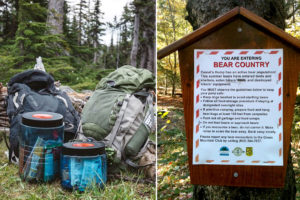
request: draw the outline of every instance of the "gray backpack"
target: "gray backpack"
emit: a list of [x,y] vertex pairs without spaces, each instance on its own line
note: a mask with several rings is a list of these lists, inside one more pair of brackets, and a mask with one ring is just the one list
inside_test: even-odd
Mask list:
[[141,157],[147,147],[150,132],[155,130],[153,100],[153,94],[149,91],[155,89],[155,77],[151,72],[145,69],[139,69],[128,65],[122,67],[111,73],[100,81],[97,86],[95,91],[84,107],[82,114],[82,129],[84,136],[91,137],[99,141],[104,141],[107,146],[113,148],[116,153],[114,163],[124,162],[129,165],[135,167],[139,166],[132,162]]

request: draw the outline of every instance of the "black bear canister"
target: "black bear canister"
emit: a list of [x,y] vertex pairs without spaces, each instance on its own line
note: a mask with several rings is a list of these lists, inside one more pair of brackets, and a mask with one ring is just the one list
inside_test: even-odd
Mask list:
[[61,114],[49,112],[27,112],[22,115],[21,131],[19,135],[19,173],[22,179],[26,181],[37,181],[46,182],[54,180],[55,178],[59,176],[60,162],[60,158],[61,152],[64,136],[64,128],[63,117]]

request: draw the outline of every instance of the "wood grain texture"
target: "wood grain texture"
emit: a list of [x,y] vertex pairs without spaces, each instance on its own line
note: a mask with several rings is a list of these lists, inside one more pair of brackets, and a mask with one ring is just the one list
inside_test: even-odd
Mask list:
[[279,39],[288,43],[296,48],[300,49],[300,41],[295,38],[291,36],[279,28],[262,18],[258,16],[244,8],[240,7],[237,7],[220,17],[219,17],[200,28],[182,38],[167,46],[157,52],[157,59],[161,59],[170,54],[176,51],[184,48],[198,40],[213,32],[220,27],[230,22],[236,18],[242,17],[249,21],[250,21],[261,29],[270,33],[274,34],[274,36],[279,38]]
[[[291,131],[298,78],[298,74],[300,70],[300,54],[298,46],[292,45],[289,40],[283,40],[272,32],[262,27],[255,22],[249,20],[242,16],[237,16],[229,23],[225,24],[199,40],[186,47],[179,50],[179,56],[181,76],[181,81],[183,94],[184,112],[188,149],[190,176],[192,184],[207,185],[233,186],[256,187],[267,187],[276,188],[283,187],[285,176],[291,135]],[[271,49],[273,48],[283,48],[283,55],[283,123],[284,136],[283,134],[284,148],[283,152],[284,158],[284,166],[247,166],[225,165],[192,165],[193,135],[193,109],[194,104],[193,100],[194,90],[194,49]],[[237,179],[232,175],[236,172],[238,173]],[[242,33],[237,31],[237,28],[242,29]]]

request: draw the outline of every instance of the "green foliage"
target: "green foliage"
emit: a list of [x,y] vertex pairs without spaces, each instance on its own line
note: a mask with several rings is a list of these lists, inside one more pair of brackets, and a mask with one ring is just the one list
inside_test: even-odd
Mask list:
[[300,199],[300,98],[299,89],[298,89],[295,106],[294,113],[294,117],[293,121],[291,137],[292,141],[291,146],[292,151],[291,152],[293,160],[294,171],[296,180],[296,185],[297,191],[296,198],[299,199]]
[[[184,19],[187,14],[185,8],[186,2],[181,0],[171,0],[167,1],[159,0],[157,8],[157,48],[160,49],[174,42],[185,35],[191,32],[192,28],[189,23]],[[174,95],[175,88],[181,87],[180,84],[180,77],[178,57],[177,53],[173,53],[158,62],[157,75],[162,78],[158,80],[158,85],[161,87],[173,87],[172,95]]]
[[18,28],[16,33],[15,44],[17,48],[18,46],[17,52],[16,50],[17,55],[25,56],[25,61],[33,61],[36,57],[40,56],[47,57],[57,55],[56,52],[59,53],[62,49],[52,47],[51,43],[63,43],[63,40],[60,39],[59,36],[45,34],[47,31],[46,23],[47,13],[47,9],[39,3],[34,3],[30,1],[26,0],[20,0],[19,3],[20,7],[18,12],[19,16],[18,21],[19,21]]
[[81,0],[72,8],[69,7],[68,1],[64,1],[63,31],[63,35],[56,35],[50,34],[46,22],[48,12],[47,9],[48,0],[21,0],[15,1],[7,0],[3,0],[4,4],[0,4],[0,23],[0,63],[1,77],[0,82],[6,83],[11,77],[17,73],[27,69],[32,69],[36,63],[36,58],[41,55],[46,71],[53,75],[55,80],[59,80],[62,84],[69,85],[77,90],[88,89],[93,90],[100,79],[113,70],[126,64],[130,64],[130,55],[132,42],[133,24],[135,12],[134,6],[131,4],[126,5],[120,19],[116,18],[114,24],[110,27],[112,32],[117,34],[117,41],[113,42],[113,37],[111,45],[103,44],[101,37],[104,33],[105,28],[105,24],[102,18],[103,14],[101,8],[101,0],[90,0],[92,1]]
[[296,6],[295,10],[296,8],[294,15],[292,15],[291,19],[287,20],[287,27],[285,31],[295,37],[299,39],[300,39],[300,23],[299,25],[300,19],[300,11],[299,7],[300,7],[299,1],[294,2],[296,3],[295,8]]
[[69,81],[69,84],[73,89],[78,91],[85,90],[94,90],[96,86],[99,81],[100,80],[114,70],[115,69],[109,69],[105,70],[101,69],[97,69],[89,67],[87,68],[89,69],[85,69],[80,72],[81,71],[78,71],[74,72],[76,79],[76,80],[70,83]]
[[166,110],[162,110],[162,108],[158,108],[158,145],[159,149],[158,152],[160,152],[158,156],[158,199],[191,199],[193,187],[189,184],[190,180],[189,175],[187,150],[185,134],[183,130],[183,110],[179,108],[175,109]]
[[122,63],[126,64],[130,64],[130,58],[132,39],[133,26],[134,18],[134,11],[132,6],[130,6],[126,5],[122,14],[122,16],[119,23],[120,37],[119,48],[119,62]]
[[[82,29],[82,33],[91,35],[92,40],[84,41],[82,45],[78,45],[79,29],[79,24],[75,14],[71,21],[67,15],[70,10],[67,3],[65,1],[64,10],[65,12],[63,25],[64,35],[54,35],[49,33],[46,23],[47,13],[47,0],[20,0],[17,8],[12,15],[18,18],[17,29],[15,33],[15,37],[9,40],[0,40],[0,63],[1,77],[0,82],[7,83],[12,76],[27,69],[32,69],[36,63],[36,58],[40,56],[42,57],[45,68],[47,72],[54,76],[55,80],[59,80],[63,84],[72,86],[77,90],[88,89],[93,90],[100,79],[117,67],[115,63],[108,66],[104,65],[103,60],[115,59],[115,51],[111,55],[99,58],[99,62],[92,64],[96,52],[100,53],[105,51],[105,45],[100,44],[104,29],[101,17],[102,13],[100,10],[101,2],[97,0],[91,16],[87,16],[86,9],[82,4],[82,24],[80,25]],[[89,17],[90,29],[87,29],[86,23],[87,17]],[[91,43],[97,43],[96,48]],[[0,26],[2,17],[0,13]],[[81,35],[83,40],[85,35]]]

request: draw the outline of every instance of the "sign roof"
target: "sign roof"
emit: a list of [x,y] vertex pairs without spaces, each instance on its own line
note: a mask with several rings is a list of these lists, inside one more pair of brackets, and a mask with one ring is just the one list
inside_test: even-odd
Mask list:
[[219,28],[226,24],[230,23],[234,18],[239,17],[246,21],[250,21],[255,24],[264,31],[268,32],[281,40],[286,42],[300,51],[300,40],[291,36],[283,30],[274,25],[269,22],[246,9],[242,7],[236,7],[224,15],[219,17],[203,26],[189,34],[169,45],[165,47],[157,52],[157,59],[161,59],[170,54],[178,50],[190,45],[195,42]]

